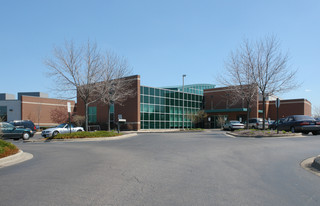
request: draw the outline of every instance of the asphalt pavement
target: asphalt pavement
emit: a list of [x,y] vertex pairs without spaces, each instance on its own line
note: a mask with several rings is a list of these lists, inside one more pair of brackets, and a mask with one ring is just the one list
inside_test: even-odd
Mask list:
[[300,162],[309,157],[318,155],[320,146],[320,136],[309,136],[298,138],[233,138],[226,136],[221,130],[208,132],[140,134],[131,138],[112,141],[80,142],[59,142],[25,143],[21,141],[14,142],[20,149],[33,155],[32,159],[16,165],[0,169],[0,193],[1,205],[152,205],[273,205],[289,206],[300,205],[319,205],[320,177],[309,172],[300,167]]

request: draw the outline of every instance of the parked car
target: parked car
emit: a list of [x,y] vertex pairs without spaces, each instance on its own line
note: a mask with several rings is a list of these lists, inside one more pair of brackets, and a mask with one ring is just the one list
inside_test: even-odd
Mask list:
[[[249,125],[248,123],[249,128],[256,129],[263,129],[263,119],[261,118],[251,118],[253,119],[249,119]],[[267,122],[269,121],[265,120],[265,128],[268,128],[269,123]]]
[[24,128],[16,127],[9,123],[5,122],[0,122],[0,128],[2,137],[7,138],[18,139],[22,138],[24,140],[28,140],[29,138],[34,136],[34,134],[31,129],[28,128]]
[[[46,138],[47,137],[53,137],[59,134],[69,133],[70,132],[70,128],[69,124],[68,124],[64,123],[52,128],[48,128],[48,129],[42,131],[41,135]],[[76,127],[72,124],[70,124],[71,126],[71,132],[77,132],[84,131],[83,127]]]
[[301,132],[305,134],[308,134],[310,131],[314,135],[318,134],[320,131],[320,121],[317,121],[313,118],[309,116],[303,115],[291,115],[293,116],[289,116],[284,119],[282,124],[278,125],[278,128],[279,130],[290,131],[293,133],[297,132]]
[[229,120],[231,121],[227,121],[223,126],[223,129],[226,130],[232,130],[230,131],[237,129],[244,129],[244,124],[243,124],[236,120]]
[[[272,122],[271,125],[270,123],[268,128],[271,130],[276,130],[277,128],[277,121]],[[284,119],[285,118],[282,118],[278,120],[278,125],[282,124]]]
[[31,129],[32,133],[35,134],[37,130],[36,126],[34,124],[31,120],[12,120],[14,121],[9,121],[9,123],[16,127],[21,128],[27,128]]

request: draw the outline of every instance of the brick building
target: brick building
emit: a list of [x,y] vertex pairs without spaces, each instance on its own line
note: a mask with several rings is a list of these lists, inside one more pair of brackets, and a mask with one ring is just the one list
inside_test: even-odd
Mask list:
[[[210,121],[207,121],[207,127],[212,128],[218,128],[221,126],[220,123],[219,118],[223,118],[225,120],[238,120],[242,122],[246,120],[247,114],[248,109],[244,103],[240,101],[233,101],[232,91],[230,87],[222,87],[218,88],[208,89],[204,91],[204,109],[210,118]],[[286,100],[280,99],[279,118],[284,117],[291,115],[306,115],[311,116],[311,104],[308,100],[304,99],[290,99]],[[263,114],[262,101],[260,100],[258,92],[250,108],[250,118],[262,118]],[[271,101],[267,99],[266,103],[265,114],[265,118],[268,119],[275,120],[277,116],[277,112],[275,104],[275,98],[273,97]]]
[[[147,129],[166,129],[191,128],[196,126],[192,120],[192,115],[195,115],[198,111],[203,110],[207,113],[211,120],[205,122],[206,128],[215,128],[220,127],[217,120],[221,117],[225,119],[245,121],[248,109],[244,102],[239,102],[232,101],[233,97],[231,89],[227,87],[219,88],[215,88],[215,85],[209,84],[203,84],[185,85],[183,94],[181,86],[157,88],[140,85],[140,75],[135,75],[126,78],[130,83],[134,89],[134,95],[129,98],[120,105],[111,105],[111,123],[118,122],[118,115],[121,115],[123,119],[126,119],[126,124],[122,126],[122,129],[134,130]],[[293,114],[298,114],[311,115],[311,104],[308,100],[302,99],[296,99],[294,100],[281,100],[280,112],[280,116],[287,116]],[[100,102],[93,103],[95,104],[90,104],[88,109],[89,123],[94,125],[99,124],[101,128],[106,129],[108,118],[108,106]],[[262,105],[259,99],[258,91],[250,110],[250,118],[262,117]],[[266,102],[266,118],[275,119],[276,112],[273,99]],[[85,115],[85,107],[81,99],[77,97],[77,115]],[[113,124],[110,128],[114,128]]]
[[34,121],[35,125],[42,126],[53,126],[58,124],[65,120],[68,116],[67,107],[67,102],[71,102],[72,114],[75,107],[75,101],[69,100],[64,100],[58,99],[48,98],[48,94],[39,92],[22,92],[18,94],[18,99],[15,99],[14,95],[10,94],[0,94],[0,115],[5,121],[20,120],[29,120]]

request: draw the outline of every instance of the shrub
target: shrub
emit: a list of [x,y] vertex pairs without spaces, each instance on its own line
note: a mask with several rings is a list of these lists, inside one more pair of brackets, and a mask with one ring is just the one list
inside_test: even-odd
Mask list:
[[122,135],[120,134],[122,133],[118,134],[117,132],[113,131],[97,131],[93,132],[79,132],[63,134],[59,134],[56,136],[52,138],[55,139],[68,139],[83,138],[87,138],[104,137],[110,137]]
[[18,153],[19,149],[13,144],[0,139],[0,158],[1,158],[12,155]]

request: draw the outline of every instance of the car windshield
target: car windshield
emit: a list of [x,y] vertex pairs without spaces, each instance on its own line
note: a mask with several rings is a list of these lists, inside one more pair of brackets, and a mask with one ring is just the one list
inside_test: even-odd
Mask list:
[[296,121],[298,121],[309,120],[314,121],[314,118],[313,118],[309,116],[303,115],[298,115],[300,116],[296,116],[294,117]]
[[230,121],[230,123],[235,124],[240,124],[240,122],[238,121]]
[[57,126],[55,127],[57,128],[63,128],[68,124],[61,124]]

